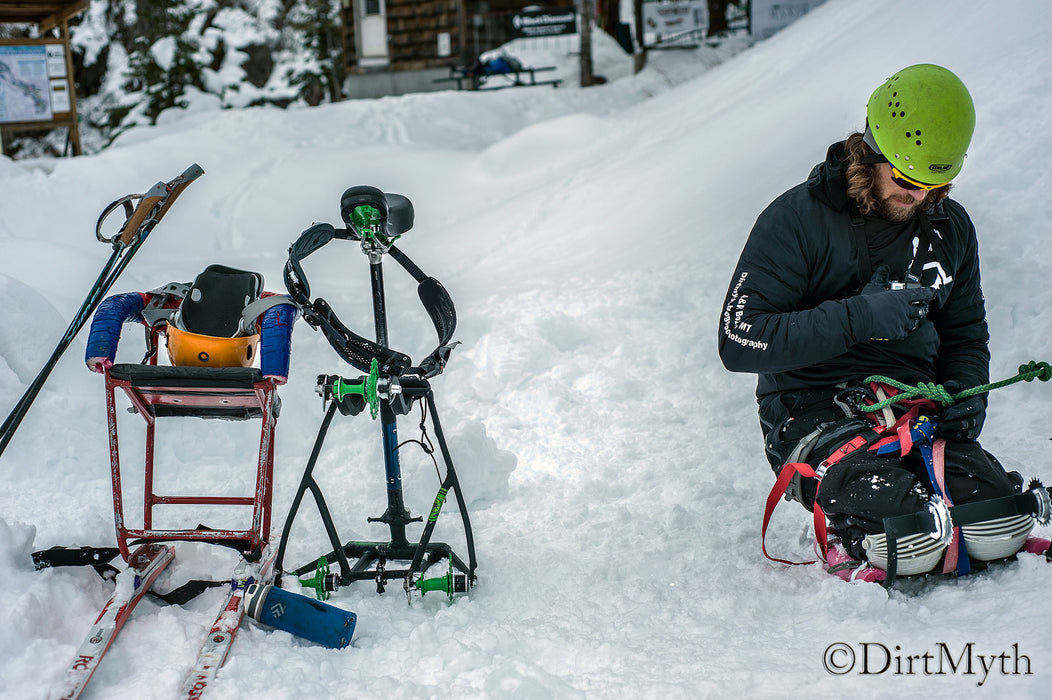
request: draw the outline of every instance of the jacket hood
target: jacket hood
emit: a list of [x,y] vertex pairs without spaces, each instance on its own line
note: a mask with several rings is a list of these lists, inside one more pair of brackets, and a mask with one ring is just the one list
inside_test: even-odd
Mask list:
[[[812,168],[806,183],[809,194],[817,200],[836,211],[845,211],[853,204],[847,193],[846,173],[845,140],[829,145],[825,160]],[[940,219],[946,216],[943,203],[941,202],[926,210],[931,219]]]
[[845,210],[850,203],[846,190],[845,142],[841,141],[833,144],[828,148],[825,160],[814,167],[807,180],[807,188],[809,193],[819,201],[837,211]]

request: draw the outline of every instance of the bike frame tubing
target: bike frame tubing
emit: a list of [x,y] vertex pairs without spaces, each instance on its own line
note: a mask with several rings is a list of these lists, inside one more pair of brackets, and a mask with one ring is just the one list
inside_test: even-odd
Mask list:
[[[384,522],[390,527],[392,545],[407,545],[406,525],[411,519],[405,507],[401,480],[400,465],[397,449],[397,424],[395,415],[388,402],[382,401],[380,407],[380,413],[388,502],[387,511],[380,518],[369,518],[370,522]],[[375,329],[377,343],[385,347],[389,347],[382,261],[382,253],[370,253],[369,258]]]

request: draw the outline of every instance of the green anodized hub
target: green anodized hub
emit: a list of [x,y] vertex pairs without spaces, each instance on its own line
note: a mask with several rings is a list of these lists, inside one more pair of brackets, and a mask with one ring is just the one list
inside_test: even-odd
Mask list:
[[337,378],[332,384],[332,396],[338,401],[349,395],[359,395],[363,397],[370,408],[371,417],[376,420],[379,410],[379,397],[377,389],[378,381],[378,361],[374,358],[370,365],[370,373],[366,375],[358,382],[346,382],[341,378]]
[[327,557],[323,556],[318,559],[316,570],[312,578],[300,578],[301,587],[313,589],[318,600],[325,601],[330,597],[329,591],[325,584],[326,580],[330,575],[330,571]]
[[439,577],[426,579],[421,578],[411,584],[423,597],[428,592],[444,592],[451,604],[456,593],[467,593],[467,581],[465,576],[456,574],[452,562],[452,555],[448,559],[448,569],[445,575]]

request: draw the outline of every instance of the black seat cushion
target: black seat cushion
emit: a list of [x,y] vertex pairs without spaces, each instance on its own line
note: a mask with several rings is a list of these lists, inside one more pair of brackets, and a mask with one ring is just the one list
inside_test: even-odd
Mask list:
[[263,277],[258,273],[240,270],[220,265],[211,265],[198,275],[182,302],[179,311],[182,328],[189,332],[208,336],[228,338],[238,335],[242,314],[246,306],[260,297],[263,290]]
[[135,387],[193,387],[238,388],[251,389],[255,383],[263,380],[261,369],[239,367],[227,368],[129,364],[114,364],[109,373],[116,379],[128,381]]

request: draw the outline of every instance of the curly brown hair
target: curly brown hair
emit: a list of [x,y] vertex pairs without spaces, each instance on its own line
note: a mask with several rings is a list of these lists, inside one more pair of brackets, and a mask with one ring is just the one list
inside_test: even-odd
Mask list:
[[[875,154],[874,150],[864,143],[862,133],[855,132],[846,138],[845,145],[845,175],[847,182],[847,195],[858,204],[860,212],[865,215],[878,209],[878,203],[875,194],[874,178],[875,164],[862,163],[863,158]],[[953,186],[948,183],[942,187],[929,191],[923,202],[922,207],[927,209],[946,198]]]

